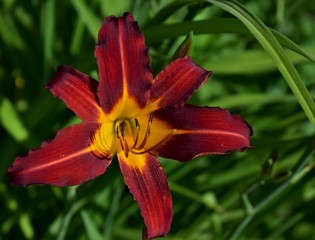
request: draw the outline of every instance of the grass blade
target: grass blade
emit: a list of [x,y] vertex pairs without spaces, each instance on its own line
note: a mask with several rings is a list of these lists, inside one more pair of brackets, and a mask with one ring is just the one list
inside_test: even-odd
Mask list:
[[148,27],[144,28],[144,33],[146,37],[146,42],[152,43],[160,41],[164,39],[170,38],[174,38],[183,35],[188,35],[192,30],[194,34],[221,33],[244,33],[248,32],[248,31],[241,22],[235,19],[227,18],[218,18],[216,19],[207,20],[191,21],[187,21],[178,23],[170,24],[163,24],[155,25]]
[[73,0],[71,1],[78,14],[86,26],[92,36],[96,39],[100,27],[102,23],[102,22],[94,13],[86,4],[83,0]]
[[102,240],[103,238],[99,231],[98,231],[97,227],[94,223],[87,211],[83,210],[80,213],[87,233],[88,239],[93,240]]
[[[209,69],[217,74],[226,75],[250,75],[261,74],[265,72],[269,72],[277,70],[277,68],[272,60],[266,52],[262,49],[255,49],[239,52],[234,52],[221,56],[216,59],[209,61],[203,63],[204,68]],[[292,64],[299,64],[306,63],[309,61],[305,57],[290,50],[286,49],[285,51]],[[305,47],[310,52],[315,52],[315,48]]]
[[41,28],[44,46],[44,78],[46,79],[47,77],[49,66],[51,66],[53,58],[53,49],[54,39],[55,13],[55,1],[53,0],[49,0],[44,3],[44,10],[42,15]]
[[[193,30],[194,34],[213,33],[246,33],[251,30],[247,28],[237,19],[223,19],[219,18],[210,20],[188,21],[183,22],[179,23],[169,24],[160,24],[164,21],[171,15],[175,12],[181,8],[189,6],[193,4],[197,4],[203,2],[212,2],[205,0],[183,0],[181,1],[175,1],[169,4],[159,11],[151,20],[147,22],[143,29],[146,36],[146,41],[150,43],[151,42],[156,42],[162,40],[166,38],[172,38],[177,37],[181,35],[186,35]],[[315,62],[315,57],[302,49],[296,44],[284,35],[281,33],[273,29],[270,29],[280,44],[300,54],[311,61]],[[158,32],[160,34],[155,34]]]
[[273,60],[276,65],[290,87],[296,98],[300,104],[309,120],[315,128],[315,105],[313,100],[310,94],[306,88],[303,81],[299,75],[297,71],[293,65],[290,61],[280,44],[269,29],[268,27],[255,16],[246,10],[242,5],[235,1],[226,1],[208,0],[208,1],[221,8],[227,11],[241,20],[253,35],[260,43]]
[[0,123],[14,139],[18,142],[22,142],[26,140],[29,136],[29,134],[22,121],[15,109],[13,105],[9,100],[4,98],[2,101],[0,105]]

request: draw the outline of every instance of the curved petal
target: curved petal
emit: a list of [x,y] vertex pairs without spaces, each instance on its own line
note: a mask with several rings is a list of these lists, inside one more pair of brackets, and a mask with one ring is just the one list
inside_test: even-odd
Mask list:
[[78,117],[84,121],[89,122],[95,122],[102,121],[104,117],[101,107],[99,106],[98,99],[96,93],[98,82],[94,79],[83,73],[68,66],[59,66],[56,73],[54,77],[48,85],[46,85],[46,89],[50,90],[53,94],[55,96],[63,100],[69,109],[71,109]]
[[[149,152],[157,155],[182,161],[187,161],[196,157],[208,154],[224,154],[233,151],[241,151],[250,147],[250,137],[252,134],[252,128],[238,115],[231,115],[227,110],[223,110],[219,108],[201,107],[186,105],[185,106],[171,107],[160,110],[154,113],[154,119],[151,128],[151,134],[154,135],[154,132],[164,133],[164,141]],[[154,141],[150,143],[150,139],[147,147],[154,146]],[[164,131],[160,130],[163,125]],[[163,139],[160,135],[159,139]]]
[[126,183],[138,204],[146,226],[149,239],[164,236],[169,232],[172,219],[172,201],[165,174],[159,162],[153,155],[146,154],[137,155],[130,153],[127,159],[122,151],[118,155],[121,172],[123,173],[125,182]]
[[193,93],[196,90],[204,83],[211,74],[211,72],[205,70],[201,67],[195,64],[190,57],[184,57],[174,61],[158,74],[154,80],[151,91],[150,103],[154,106],[151,106],[151,110],[155,110],[161,108],[169,106],[180,105],[184,104],[187,100]]
[[123,17],[119,18],[113,17],[107,17],[104,22],[98,34],[98,42],[94,54],[97,59],[99,74],[99,82],[98,94],[102,107],[107,114],[111,112],[111,118],[114,119],[122,114],[126,116],[133,116],[142,108],[146,105],[149,97],[149,90],[151,86],[152,78],[151,70],[149,64],[148,52],[143,35],[137,23],[129,13],[125,13]]
[[106,171],[106,169],[110,163],[110,159],[100,159],[91,153],[90,146],[89,147],[90,141],[89,135],[98,129],[98,124],[94,124],[82,123],[83,124],[74,125],[59,131],[54,140],[50,141],[44,142],[40,148],[35,150],[31,150],[27,156],[16,158],[12,166],[9,168],[8,173],[11,179],[11,183],[14,184],[26,186],[32,184],[50,184],[58,186],[64,186],[77,185],[87,181],[93,179]]

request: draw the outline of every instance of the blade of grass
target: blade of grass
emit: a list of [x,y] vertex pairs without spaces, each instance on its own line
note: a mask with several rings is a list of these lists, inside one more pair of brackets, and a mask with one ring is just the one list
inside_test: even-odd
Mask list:
[[84,0],[72,0],[71,2],[74,7],[78,13],[78,15],[82,20],[86,26],[93,38],[96,39],[99,29],[102,23],[102,22],[98,17],[88,6],[85,2]]
[[[202,2],[209,2],[206,0],[187,0],[183,1],[176,1],[169,4],[165,7],[142,28],[146,36],[146,41],[149,43],[153,43],[168,38],[172,38],[177,37],[183,35],[187,35],[191,30],[195,34],[218,33],[248,33],[250,30],[245,27],[240,21],[239,19],[225,18],[218,18],[210,20],[189,21],[185,21],[180,23],[166,24],[160,24],[165,20],[172,14],[179,9],[183,7]],[[311,61],[315,62],[315,57],[311,54],[301,48],[291,40],[281,33],[273,29],[270,29],[279,42],[279,43],[293,51],[298,53]]]
[[13,105],[9,100],[4,98],[1,103],[0,106],[0,123],[14,139],[18,142],[22,142],[28,139],[29,135],[28,131],[25,127],[22,121]]
[[87,202],[87,201],[85,198],[74,203],[70,209],[65,216],[62,223],[61,228],[57,237],[57,240],[63,240],[65,239],[68,228],[73,217]]
[[84,31],[84,25],[81,19],[79,17],[76,21],[74,31],[71,42],[70,49],[71,54],[76,55],[78,55],[80,52],[81,47],[83,43]]
[[194,34],[221,33],[248,33],[248,31],[240,21],[235,19],[229,18],[217,18],[215,19],[204,20],[194,21],[187,21],[179,23],[167,24],[160,24],[146,27],[143,30],[146,37],[146,41],[149,43],[152,43],[160,41],[164,39],[173,38],[183,35],[188,35],[192,30]]
[[25,213],[22,213],[20,216],[19,220],[19,224],[25,238],[26,239],[34,239],[34,229],[31,223],[31,220],[29,215]]
[[314,157],[315,149],[314,147],[315,145],[314,141],[308,145],[298,162],[292,171],[292,175],[288,179],[272,192],[263,199],[255,206],[250,203],[247,195],[243,195],[242,197],[246,206],[251,206],[248,212],[248,214],[243,220],[232,235],[230,240],[234,240],[238,239],[247,227],[253,220],[256,216],[264,213],[267,207],[271,205],[271,203],[275,201],[284,196],[284,193],[288,191],[294,187],[299,188],[299,182],[306,174],[310,172],[311,168],[307,167],[307,166]]
[[[179,23],[167,24],[161,24],[148,27],[144,28],[144,33],[146,37],[146,41],[149,43],[154,43],[165,39],[174,38],[184,35],[186,35],[191,31],[193,31],[195,35],[202,34],[233,33],[242,33],[244,34],[249,33],[248,29],[244,25],[244,24],[237,19],[229,18],[216,18],[216,19],[193,21],[187,21]],[[276,30],[270,29],[281,45],[299,54],[309,60],[315,63],[315,58],[308,49],[306,50],[303,49],[288,38]]]
[[297,53],[298,53],[308,59],[313,62],[315,62],[314,52],[313,51],[310,55],[308,50],[304,50],[291,40],[281,33],[275,30],[271,29],[270,29],[279,42],[281,44],[285,47],[286,47],[291,50]]
[[87,211],[83,210],[80,213],[81,217],[83,221],[83,223],[87,233],[88,239],[93,240],[100,240],[104,239],[100,232],[98,231],[97,227],[91,218]]
[[228,12],[240,19],[253,35],[260,43],[273,60],[276,65],[290,87],[295,96],[297,100],[300,104],[309,120],[315,128],[315,105],[313,100],[311,96],[305,86],[303,81],[295,68],[288,58],[285,52],[277,40],[269,29],[261,20],[254,15],[249,12],[244,6],[239,3],[235,1],[228,1],[206,0]]
[[178,1],[174,1],[170,3],[158,12],[157,15],[150,19],[145,25],[146,26],[159,24],[165,20],[176,11],[184,6],[189,6],[187,5],[195,4],[199,2],[204,2],[204,0],[182,0]]
[[114,220],[119,208],[119,204],[121,203],[121,198],[123,194],[124,186],[118,178],[114,183],[115,187],[115,191],[112,203],[111,204],[110,210],[105,223],[103,233],[104,231],[105,237],[105,239],[112,239],[113,235],[113,231],[115,223],[115,221]]
[[220,106],[224,108],[231,109],[231,108],[243,106],[255,104],[255,105],[262,104],[266,104],[282,102],[294,102],[294,97],[289,95],[282,95],[260,94],[256,94],[252,93],[254,94],[242,94],[227,96],[224,97],[210,102],[208,105],[213,106]]
[[14,47],[19,49],[23,49],[25,46],[25,44],[22,39],[19,33],[16,28],[14,21],[11,15],[8,15],[3,12],[5,11],[1,11],[0,14],[0,35],[5,43],[6,45]]
[[53,57],[53,46],[54,40],[55,12],[55,1],[53,0],[49,0],[44,2],[44,9],[42,14],[41,25],[41,31],[43,39],[44,49],[44,79],[46,79],[48,74],[48,70],[52,63]]
[[117,15],[122,15],[123,12],[130,7],[130,0],[118,0],[114,1],[108,0],[106,1],[103,0],[99,1],[100,6],[102,15],[105,16],[112,15],[119,16]]
[[[268,72],[272,71],[277,70],[277,67],[269,56],[264,50],[260,49],[251,50],[239,52],[235,52],[225,55],[214,60],[208,61],[202,64],[204,68],[209,69],[217,74],[228,75],[243,75],[260,74],[264,72]],[[286,49],[285,51],[292,64],[298,64],[310,62],[305,58],[306,57]],[[304,48],[309,52],[315,52],[315,48],[308,47]]]
[[266,239],[270,240],[275,239],[281,239],[281,238],[285,232],[297,225],[305,216],[306,215],[302,212],[299,212],[293,216],[285,221],[286,222],[279,226],[278,226],[274,232],[270,233],[270,234]]

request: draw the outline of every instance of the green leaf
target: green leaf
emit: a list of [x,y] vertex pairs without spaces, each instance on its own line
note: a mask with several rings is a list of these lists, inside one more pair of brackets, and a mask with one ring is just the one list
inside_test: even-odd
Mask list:
[[45,79],[46,77],[48,72],[47,72],[49,67],[52,63],[53,57],[53,49],[54,39],[55,13],[55,1],[53,0],[48,0],[44,2],[44,7],[42,15],[41,24],[41,31],[43,39],[44,47],[44,67]]
[[189,55],[191,49],[192,41],[193,32],[190,32],[190,34],[186,36],[186,37],[182,43],[179,46],[175,52],[172,58],[172,60],[174,60],[178,58],[182,58]]
[[164,39],[175,38],[182,35],[188,35],[191,30],[194,34],[225,33],[248,33],[248,30],[246,28],[239,20],[231,18],[217,18],[215,19],[204,20],[192,21],[186,21],[178,23],[169,24],[165,24],[151,25],[144,28],[143,27],[143,31],[146,37],[146,41],[149,43],[152,43],[160,41]]
[[96,39],[98,34],[99,29],[102,23],[102,22],[98,17],[98,16],[94,14],[94,13],[88,6],[85,2],[84,0],[72,0],[71,2],[78,13],[78,14],[86,26],[92,36]]
[[[234,33],[248,34],[249,30],[245,26],[240,20],[235,18],[218,18],[214,19],[193,21],[186,21],[178,23],[166,24],[160,24],[151,26],[147,26],[143,31],[146,37],[146,41],[149,43],[153,43],[158,42],[165,39],[174,38],[184,35],[192,31],[195,35],[202,34]],[[285,47],[303,56],[309,60],[315,62],[314,51],[310,51],[314,54],[310,54],[308,49],[304,50],[284,35],[277,31],[272,29],[270,29],[279,42]]]
[[105,234],[105,239],[111,239],[112,237],[114,227],[115,223],[115,216],[117,216],[117,214],[119,207],[121,203],[122,197],[123,192],[125,187],[119,179],[118,179],[112,183],[114,187],[115,191],[113,196],[113,200],[112,200],[109,213],[108,212],[107,218],[105,224],[106,233]]
[[219,106],[225,108],[230,108],[243,106],[255,104],[256,105],[261,104],[265,104],[283,102],[294,102],[294,98],[293,96],[285,95],[276,95],[266,94],[260,93],[262,94],[255,93],[257,94],[253,94],[247,93],[249,94],[240,94],[228,96],[224,96],[224,97],[214,101],[209,102],[210,107],[211,106]]
[[313,62],[315,62],[314,52],[313,50],[311,55],[309,52],[311,51],[307,50],[304,50],[299,46],[291,40],[284,35],[277,31],[272,29],[270,29],[279,42],[281,44],[289,49],[290,49],[295,52],[300,54],[306,58]]
[[156,16],[149,20],[145,25],[146,26],[159,24],[169,17],[172,13],[176,11],[180,8],[184,6],[189,6],[187,5],[195,4],[199,2],[206,2],[203,0],[180,0],[178,1],[174,1],[170,3],[165,7],[158,12]]
[[65,215],[63,219],[63,221],[58,235],[57,240],[64,240],[66,237],[67,232],[72,219],[75,214],[85,205],[87,200],[85,198],[74,203],[69,210]]
[[25,44],[21,39],[20,35],[16,28],[14,21],[11,15],[7,14],[2,10],[0,13],[0,35],[3,40],[7,46],[11,46],[19,49],[23,49],[25,46]]
[[4,98],[1,103],[0,106],[0,121],[2,125],[7,131],[16,141],[21,142],[27,140],[29,136],[29,134],[18,114],[12,103],[8,99]]
[[83,22],[79,17],[76,21],[76,22],[74,30],[72,37],[70,48],[70,50],[71,54],[75,55],[79,55],[83,43],[84,31],[84,24]]
[[24,235],[25,239],[34,239],[34,230],[32,225],[31,222],[30,216],[27,214],[24,213],[20,215],[19,222],[20,227]]
[[[239,52],[233,52],[217,58],[213,60],[202,63],[203,67],[212,71],[217,74],[226,75],[240,75],[259,74],[272,71],[277,70],[277,67],[272,60],[266,51],[259,49],[250,50]],[[288,57],[292,64],[296,64],[307,63],[308,61],[305,57],[290,50],[285,50]],[[315,52],[315,48],[306,47],[305,49],[310,52]]]
[[255,16],[248,11],[239,3],[235,1],[227,1],[207,0],[210,2],[223,9],[227,11],[241,20],[270,56],[280,71],[303,109],[309,120],[315,128],[315,105],[313,100],[311,96],[305,86],[303,81],[293,65],[290,61],[280,44],[269,29],[268,27]]
[[308,165],[313,159],[315,151],[315,143],[311,142],[304,151],[302,155],[293,169],[290,177],[278,187],[273,191],[271,192],[257,204],[254,207],[249,200],[249,193],[259,185],[255,185],[251,186],[248,190],[243,193],[242,198],[245,205],[250,208],[250,210],[247,215],[239,225],[236,230],[231,237],[230,240],[234,240],[238,239],[246,228],[258,215],[262,215],[268,212],[267,209],[269,207],[275,207],[278,201],[278,204],[284,202],[280,200],[282,200],[289,196],[285,194],[294,194],[294,192],[300,189],[303,184],[303,181],[301,181],[307,174],[311,172],[312,168]]
[[88,238],[88,239],[93,240],[101,240],[105,239],[103,237],[98,230],[97,227],[90,217],[90,215],[85,210],[81,210],[80,213],[81,217],[83,221],[84,227],[85,227]]
[[101,11],[103,16],[107,16],[111,15],[118,16],[123,14],[126,10],[126,9],[130,8],[130,0],[114,0],[116,1],[108,0],[102,0],[101,2],[100,0],[101,7]]

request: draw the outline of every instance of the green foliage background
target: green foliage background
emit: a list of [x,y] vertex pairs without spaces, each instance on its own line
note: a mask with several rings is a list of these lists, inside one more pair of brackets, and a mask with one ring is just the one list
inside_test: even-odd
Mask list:
[[228,155],[202,157],[184,164],[169,159],[161,159],[173,195],[174,217],[170,234],[165,238],[170,240],[193,239],[199,240],[218,239],[315,239],[314,223],[315,219],[314,136],[315,119],[313,98],[315,94],[315,70],[312,56],[315,52],[315,6],[312,0],[242,1],[243,6],[234,1],[168,0],[116,0],[67,1],[55,0],[32,0],[28,1],[0,0],[0,195],[0,239],[140,239],[143,223],[137,206],[124,183],[115,160],[105,174],[81,186],[60,188],[48,186],[15,187],[10,185],[6,171],[16,156],[27,153],[29,149],[38,147],[43,140],[53,138],[57,130],[80,121],[63,104],[43,88],[53,75],[57,65],[69,65],[97,78],[96,62],[93,53],[98,31],[105,15],[121,15],[126,11],[131,12],[143,30],[150,50],[151,66],[155,74],[171,61],[173,53],[187,34],[194,32],[191,56],[200,65],[215,73],[194,95],[189,102],[200,105],[219,106],[241,115],[253,126],[254,132],[252,143],[257,149]]

